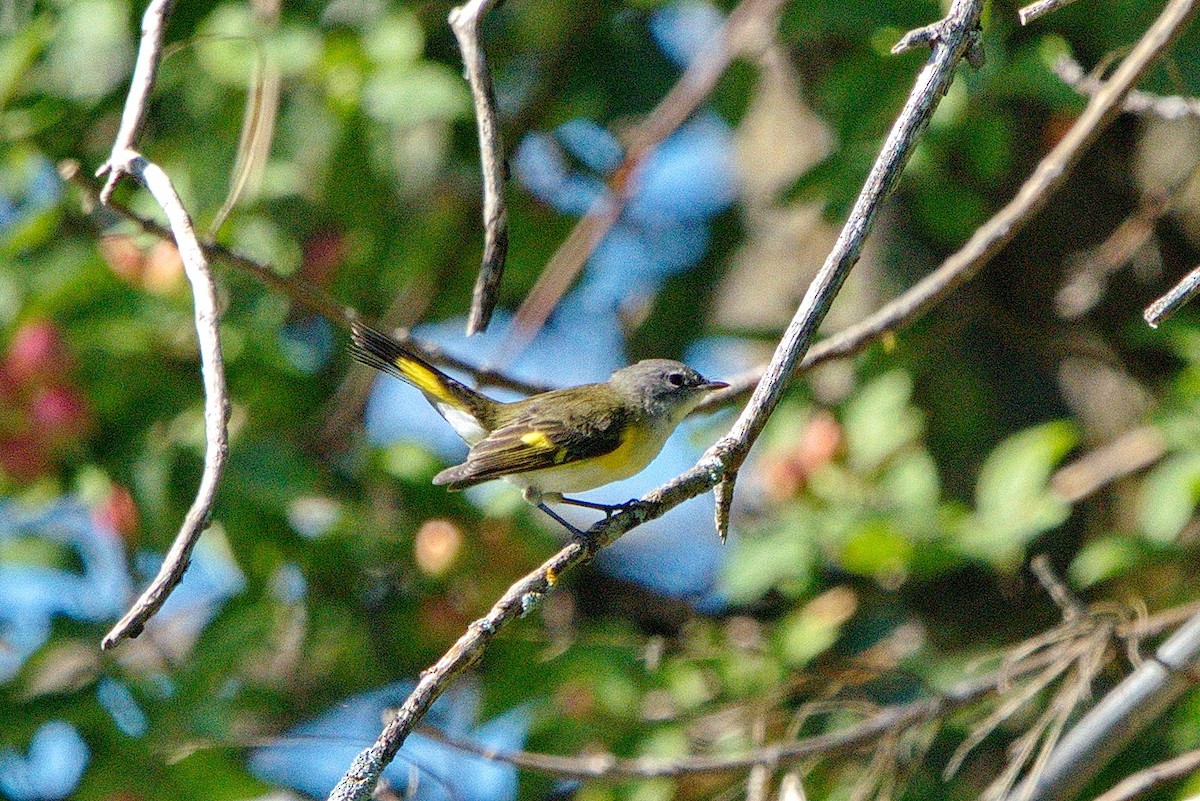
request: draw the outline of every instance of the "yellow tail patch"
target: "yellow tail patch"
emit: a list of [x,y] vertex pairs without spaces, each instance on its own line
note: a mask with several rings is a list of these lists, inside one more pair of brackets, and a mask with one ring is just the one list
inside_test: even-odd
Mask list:
[[416,361],[401,356],[396,358],[394,363],[404,376],[422,391],[439,400],[457,407],[461,405],[447,388],[445,383],[439,375],[434,371]]

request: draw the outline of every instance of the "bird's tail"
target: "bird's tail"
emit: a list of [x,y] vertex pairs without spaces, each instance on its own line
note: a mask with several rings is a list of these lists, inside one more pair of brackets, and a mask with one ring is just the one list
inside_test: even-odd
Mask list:
[[[457,430],[459,426],[455,419],[464,414],[485,431],[491,428],[491,411],[498,403],[475,391],[436,368],[393,338],[355,320],[351,326],[351,354],[356,360],[402,380],[418,388],[437,409]],[[471,439],[464,431],[458,431],[464,438]]]

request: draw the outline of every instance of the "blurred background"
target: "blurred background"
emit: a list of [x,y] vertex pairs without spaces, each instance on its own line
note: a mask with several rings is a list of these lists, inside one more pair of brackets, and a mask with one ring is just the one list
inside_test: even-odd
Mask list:
[[[154,573],[195,493],[203,455],[203,402],[190,296],[175,246],[138,230],[57,172],[70,158],[88,175],[107,158],[127,91],[143,6],[120,0],[3,0],[0,24],[0,798],[114,801],[323,797],[416,679],[514,581],[555,552],[563,537],[505,484],[449,494],[429,479],[466,449],[413,389],[350,362],[342,328],[235,267],[215,262],[231,400],[231,455],[213,518],[182,584],[142,636],[102,655],[98,641]],[[496,749],[663,758],[732,753],[851,725],[873,710],[937,694],[999,654],[1058,625],[1063,614],[1028,569],[1040,553],[1077,596],[1121,621],[1195,601],[1200,480],[1200,310],[1148,329],[1140,311],[1196,263],[1200,236],[1200,124],[1124,115],[1089,152],[1052,204],[973,281],[917,323],[854,358],[823,365],[795,382],[740,475],[729,543],[716,539],[709,495],[631,533],[501,635],[478,667],[437,703],[425,724],[454,739]],[[180,1],[139,146],[172,177],[201,234],[464,360],[546,387],[600,380],[632,359],[673,356],[719,379],[764,362],[832,241],[926,54],[888,55],[900,35],[943,14],[937,2],[746,2],[738,13],[753,20],[715,86],[654,149],[629,150],[663,114],[654,107],[718,37],[733,4],[509,0],[483,26],[509,162],[510,247],[498,314],[485,336],[462,333],[482,247],[476,123],[444,3]],[[1085,101],[1054,72],[1066,57],[1089,71],[1127,52],[1159,9],[1141,0],[1086,0],[1022,29],[1013,3],[991,3],[983,20],[984,67],[960,70],[824,328],[829,333],[856,322],[926,274],[1004,203],[1079,114]],[[1009,766],[1008,746],[1035,726],[1058,686],[1050,681],[996,728],[981,728],[995,700],[838,756],[808,758],[750,785],[762,798],[975,798]],[[733,799],[748,794],[746,772],[582,782],[475,756],[422,729],[386,773],[390,797],[479,801]],[[734,408],[691,419],[644,474],[586,496],[620,503],[685,470],[733,421]],[[1091,787],[1096,793],[1131,771],[1200,745],[1200,694],[1191,693]],[[1168,96],[1198,93],[1200,32],[1187,34],[1142,87]],[[522,305],[559,247],[582,267],[559,298]],[[563,243],[589,210],[621,202],[621,212],[593,251]],[[1102,640],[1092,689],[1101,694],[1129,669],[1122,650]],[[125,180],[114,195],[118,206],[161,220],[146,192]],[[1198,780],[1168,785],[1162,799],[1196,793]],[[950,777],[942,775],[963,743],[976,746]]]

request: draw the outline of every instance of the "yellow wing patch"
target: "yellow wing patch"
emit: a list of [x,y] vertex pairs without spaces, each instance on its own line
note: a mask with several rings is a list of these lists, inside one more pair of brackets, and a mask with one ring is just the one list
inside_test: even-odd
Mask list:
[[533,430],[520,435],[520,441],[534,450],[553,453],[552,460],[554,464],[561,464],[567,457],[568,453],[567,449],[559,446],[547,435],[541,431]]
[[556,446],[544,432],[534,430],[525,433],[520,436],[520,441],[532,447],[542,449],[551,449]]

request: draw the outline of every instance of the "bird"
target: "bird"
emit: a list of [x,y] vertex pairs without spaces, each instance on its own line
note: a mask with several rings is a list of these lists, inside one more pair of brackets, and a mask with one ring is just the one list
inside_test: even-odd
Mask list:
[[414,386],[470,447],[465,460],[436,474],[432,482],[457,491],[500,478],[520,488],[526,500],[577,536],[583,533],[546,504],[559,503],[603,511],[607,517],[637,502],[602,504],[563,495],[590,490],[637,474],[653,460],[677,426],[710,392],[729,386],[725,382],[710,380],[682,362],[666,359],[647,359],[615,371],[607,381],[541,392],[513,402],[496,401],[439,370],[406,345],[358,320],[352,321],[350,352],[354,359]]

